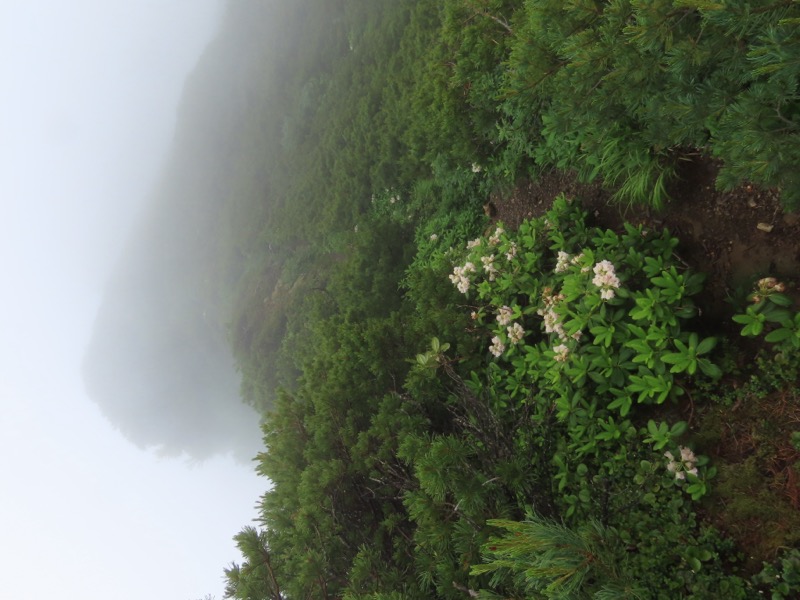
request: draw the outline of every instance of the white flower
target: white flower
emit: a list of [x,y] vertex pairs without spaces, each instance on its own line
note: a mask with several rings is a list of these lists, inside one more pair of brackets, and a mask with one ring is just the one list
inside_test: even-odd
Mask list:
[[546,333],[556,333],[560,339],[565,340],[567,336],[562,324],[560,322],[560,316],[554,311],[552,307],[550,307],[543,311],[543,319]]
[[463,267],[455,266],[453,272],[449,277],[451,281],[461,293],[466,294],[469,289],[471,283],[469,277],[467,276],[469,272],[475,273],[475,267],[473,263],[467,262]]
[[505,346],[500,337],[494,336],[492,339],[492,344],[489,349],[492,354],[496,357],[498,357],[505,351]]
[[508,306],[504,306],[499,308],[498,313],[496,319],[501,326],[506,326],[511,322],[513,314],[513,310]]
[[557,273],[561,273],[567,271],[570,263],[570,255],[563,251],[558,251],[557,263],[554,272]]
[[494,281],[496,276],[498,272],[497,268],[493,265],[494,259],[494,255],[491,255],[480,258],[483,265],[484,270],[488,275],[489,281]]
[[772,277],[761,278],[757,283],[757,287],[762,289],[769,290],[779,283],[776,278]]
[[517,246],[515,242],[511,242],[509,246],[509,248],[505,255],[507,260],[509,261],[513,260],[516,256],[517,252]]
[[554,359],[559,362],[566,362],[569,352],[569,348],[563,344],[559,344],[553,348],[555,354]]
[[679,447],[681,456],[681,460],[685,463],[692,463],[696,462],[696,458],[693,452],[689,447]]
[[566,341],[568,337],[561,322],[561,317],[555,310],[556,305],[565,299],[564,295],[560,293],[555,294],[551,287],[546,287],[542,293],[542,299],[544,303],[544,308],[537,309],[537,314],[543,317],[545,329],[546,333],[556,333],[562,341]]
[[602,289],[600,294],[602,299],[605,300],[609,300],[614,298],[615,297],[615,293],[613,289],[609,288],[604,288],[606,289]]
[[515,323],[507,328],[507,331],[510,343],[514,345],[518,344],[521,341],[525,334],[524,330],[519,323]]
[[505,231],[502,227],[497,227],[494,234],[488,238],[489,245],[493,246],[497,246],[500,242],[500,237]]
[[473,240],[468,242],[467,243],[467,249],[472,249],[481,245],[481,238],[477,238]]
[[471,168],[472,172],[475,173],[480,173],[482,169],[483,168],[479,165],[475,163],[472,163]]
[[620,288],[620,282],[615,273],[615,269],[613,265],[610,261],[605,260],[595,264],[593,269],[595,276],[592,281],[594,285],[601,288],[601,296],[604,300],[608,300],[614,297],[614,289]]
[[691,449],[687,447],[679,446],[680,458],[678,459],[669,451],[664,452],[664,456],[668,459],[667,470],[675,476],[676,480],[685,480],[687,472],[694,476],[698,476],[698,470],[696,466],[696,457]]
[[430,235],[430,239],[431,241],[435,241],[438,240],[438,234],[434,233]]
[[603,260],[595,264],[593,269],[596,274],[608,274],[606,273],[614,274],[615,270],[614,266],[611,262],[607,260]]
[[543,317],[545,328],[546,333],[550,333],[557,332],[558,323],[559,317],[551,308],[549,308],[544,312]]

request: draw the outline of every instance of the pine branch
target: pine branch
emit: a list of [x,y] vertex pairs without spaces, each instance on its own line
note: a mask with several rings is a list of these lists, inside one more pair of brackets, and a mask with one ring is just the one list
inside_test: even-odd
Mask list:
[[508,23],[504,18],[494,16],[485,11],[478,13],[490,19],[496,23],[500,25],[511,35],[513,35],[513,30]]
[[477,591],[470,589],[465,586],[460,584],[453,580],[452,584],[455,589],[459,591],[463,592],[467,594],[472,598],[478,598],[479,594]]

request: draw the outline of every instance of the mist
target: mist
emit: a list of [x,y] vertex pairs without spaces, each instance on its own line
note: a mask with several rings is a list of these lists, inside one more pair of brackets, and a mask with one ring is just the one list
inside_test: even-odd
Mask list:
[[[226,287],[211,279],[199,292],[200,269],[221,274],[204,261],[214,250],[201,245],[202,258],[194,258],[195,240],[214,234],[212,196],[197,198],[207,182],[182,175],[200,168],[219,181],[208,165],[222,160],[222,149],[210,146],[204,163],[184,150],[210,136],[197,122],[217,118],[229,95],[231,117],[239,108],[229,90],[208,88],[202,66],[213,53],[227,7],[224,0],[122,0],[118,2],[34,0],[27,2],[0,2],[0,69],[5,87],[0,99],[0,176],[5,228],[0,240],[0,260],[5,283],[0,320],[4,342],[0,347],[0,399],[6,414],[0,422],[0,466],[8,483],[0,523],[5,549],[0,573],[5,597],[28,597],[33,580],[40,595],[92,599],[148,597],[155,590],[169,598],[221,597],[221,571],[235,550],[230,536],[253,516],[253,502],[267,485],[248,465],[236,464],[227,455],[250,458],[260,447],[259,415],[241,403],[222,310]],[[216,457],[197,463],[164,456]]]
[[230,304],[242,266],[231,231],[228,206],[235,194],[237,164],[243,151],[244,124],[259,104],[259,82],[252,79],[264,33],[257,24],[265,21],[261,5],[228,4],[219,35],[207,48],[184,86],[171,148],[159,176],[148,195],[147,204],[113,268],[105,289],[82,367],[88,395],[96,402],[105,417],[132,443],[167,456],[187,456],[192,460],[203,460],[217,454],[230,454],[240,461],[249,461],[262,447],[258,413],[240,400],[239,381],[229,343]]

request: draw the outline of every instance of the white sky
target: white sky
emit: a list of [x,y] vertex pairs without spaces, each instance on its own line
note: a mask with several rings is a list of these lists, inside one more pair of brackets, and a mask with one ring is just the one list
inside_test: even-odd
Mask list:
[[179,460],[161,460],[134,447],[110,427],[84,393],[80,369],[105,280],[167,152],[183,81],[214,34],[222,0],[0,0],[0,333],[0,597],[18,600],[60,598],[88,600],[195,599],[211,594],[222,599],[222,568],[238,558],[231,537],[255,517],[254,505],[266,484],[248,467],[220,458],[194,468]]

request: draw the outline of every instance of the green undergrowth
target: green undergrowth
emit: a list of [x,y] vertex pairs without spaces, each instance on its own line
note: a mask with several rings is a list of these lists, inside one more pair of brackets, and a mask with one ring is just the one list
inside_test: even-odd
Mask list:
[[[796,205],[800,196],[796,171],[800,127],[796,89],[800,66],[797,28],[800,9],[795,1],[720,2],[659,0],[648,2],[626,1],[498,0],[490,2],[449,2],[445,31],[457,49],[453,78],[468,89],[469,103],[483,121],[495,123],[501,148],[493,157],[498,169],[515,175],[521,166],[571,168],[588,180],[598,177],[617,187],[618,199],[659,205],[668,199],[667,188],[680,160],[698,154],[714,155],[724,163],[717,184],[727,189],[746,181],[780,188],[786,203]],[[496,71],[499,53],[505,69]]]
[[787,202],[793,201],[797,155],[797,3],[457,0],[437,1],[301,0],[286,14],[286,49],[261,55],[275,70],[238,146],[246,148],[229,192],[230,250],[237,264],[230,334],[246,400],[264,412],[264,447],[255,467],[272,485],[258,501],[258,522],[235,537],[243,558],[226,569],[228,598],[456,599],[465,598],[731,598],[788,597],[797,592],[797,345],[800,317],[780,281],[761,281],[734,321],[767,348],[759,364],[697,311],[704,278],[675,257],[679,241],[668,231],[629,225],[613,231],[591,226],[577,199],[558,198],[546,214],[511,230],[486,218],[486,200],[547,168],[569,169],[616,186],[620,199],[661,204],[678,161],[698,154],[723,160],[719,185],[757,184],[780,187]]
[[[295,390],[282,392],[265,428],[267,451],[259,456],[259,471],[274,483],[260,503],[263,530],[254,548],[240,542],[246,561],[227,570],[232,598],[253,583],[252,565],[268,556],[275,581],[290,595],[356,598],[461,598],[465,590],[484,598],[712,598],[721,593],[734,598],[756,598],[769,588],[764,573],[793,564],[785,549],[798,546],[789,480],[794,468],[785,440],[793,441],[792,419],[770,420],[775,394],[784,394],[783,414],[797,414],[797,396],[786,388],[797,374],[796,360],[775,361],[732,394],[715,337],[703,329],[692,297],[702,292],[702,277],[683,267],[672,254],[679,242],[667,232],[628,226],[620,233],[589,226],[578,202],[561,197],[543,217],[525,223],[514,233],[497,225],[459,249],[448,245],[450,232],[418,233],[418,253],[406,270],[403,303],[380,302],[381,311],[350,313],[375,292],[351,286],[364,274],[342,262],[331,279],[330,293],[307,297],[294,358],[300,374]],[[397,219],[391,195],[374,203],[377,223]],[[748,435],[770,440],[743,451],[735,428],[748,422]],[[431,331],[440,334],[411,360],[405,359]],[[774,581],[794,593],[791,573]],[[736,404],[747,401],[753,406],[743,413]],[[685,417],[689,401],[697,416]],[[754,429],[753,414],[763,415]]]

